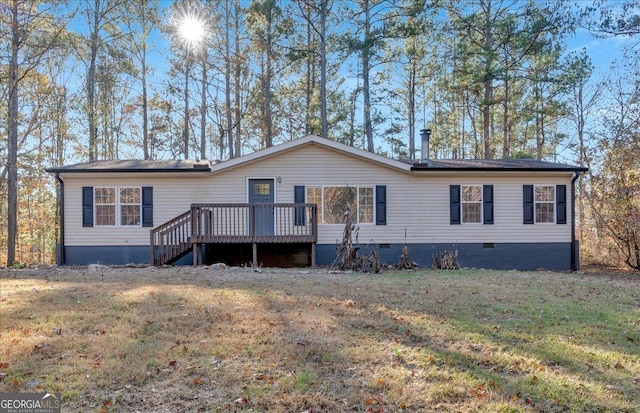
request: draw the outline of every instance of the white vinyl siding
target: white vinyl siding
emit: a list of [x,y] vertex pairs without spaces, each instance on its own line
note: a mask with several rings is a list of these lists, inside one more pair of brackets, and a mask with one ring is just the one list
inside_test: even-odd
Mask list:
[[[252,177],[276,177],[275,188],[277,202],[294,203],[294,186],[316,187],[335,186],[372,187],[386,185],[386,225],[361,225],[359,239],[379,243],[449,243],[570,242],[571,225],[524,225],[522,219],[523,185],[571,185],[572,172],[548,172],[424,171],[408,172],[344,153],[315,144],[310,144],[209,174],[174,173],[80,174],[62,174],[65,181],[65,241],[68,246],[87,245],[149,245],[149,228],[137,227],[82,227],[82,187],[133,186],[153,186],[154,227],[188,210],[191,203],[200,202],[223,203],[247,202],[247,178]],[[469,185],[493,184],[495,225],[450,225],[449,186],[460,182]],[[343,225],[320,225],[318,243],[334,245],[342,237]],[[570,196],[567,200],[567,211],[571,210]]]
[[[202,179],[204,175],[192,176],[186,176],[180,173],[170,174],[130,173],[124,174],[110,173],[97,173],[83,174],[76,173],[72,174],[61,174],[64,181],[65,199],[65,246],[81,246],[85,245],[94,246],[132,246],[149,245],[151,228],[138,225],[112,226],[99,226],[94,221],[94,227],[82,227],[82,187],[91,187],[95,188],[108,187],[136,187],[153,186],[153,222],[156,227],[188,210],[192,202],[202,202],[203,195],[212,190],[210,180]],[[96,206],[94,201],[94,211]]]

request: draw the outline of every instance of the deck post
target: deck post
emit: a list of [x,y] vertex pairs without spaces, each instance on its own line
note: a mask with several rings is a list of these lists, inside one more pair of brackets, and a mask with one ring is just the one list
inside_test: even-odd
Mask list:
[[311,267],[314,268],[316,267],[316,243],[314,242],[312,243],[311,244]]
[[257,269],[258,267],[257,252],[257,243],[254,241],[252,244],[252,265],[254,269]]
[[155,266],[154,247],[154,240],[153,229],[152,229],[148,232],[150,232],[150,264],[151,266]]

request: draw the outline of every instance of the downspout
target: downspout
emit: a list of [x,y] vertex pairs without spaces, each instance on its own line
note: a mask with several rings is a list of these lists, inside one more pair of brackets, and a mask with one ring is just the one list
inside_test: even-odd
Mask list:
[[580,176],[580,172],[576,171],[571,181],[571,255],[571,271],[578,271],[579,268],[578,257],[576,253],[576,249],[577,243],[576,239],[575,218],[576,220],[575,203],[576,194],[575,187],[575,183]]
[[60,173],[56,172],[55,176],[56,180],[59,184],[60,191],[59,200],[60,205],[59,216],[59,223],[60,227],[59,238],[59,251],[57,251],[57,256],[56,260],[57,265],[65,265],[65,236],[64,227],[65,229],[64,220],[64,181],[60,177]]

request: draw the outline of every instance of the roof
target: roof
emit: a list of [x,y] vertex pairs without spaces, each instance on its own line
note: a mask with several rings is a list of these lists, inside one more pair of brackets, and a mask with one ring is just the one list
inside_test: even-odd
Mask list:
[[47,172],[55,173],[62,172],[66,173],[73,172],[80,172],[84,173],[89,172],[210,172],[211,168],[208,161],[182,160],[102,160],[50,168],[46,169]]
[[220,162],[216,162],[189,160],[111,160],[87,162],[64,166],[48,168],[46,172],[55,173],[119,172],[172,172],[189,173],[218,172],[229,168],[240,167],[244,164],[277,155],[297,148],[309,145],[317,145],[341,153],[345,153],[378,164],[406,172],[415,171],[547,171],[586,172],[587,168],[576,166],[529,159],[473,160],[462,159],[417,161],[412,160],[402,161],[396,160],[314,135],[307,136],[261,150],[236,158]]
[[435,160],[423,161],[410,161],[412,164],[412,170],[453,170],[468,171],[472,170],[483,171],[561,171],[584,172],[588,170],[588,168],[572,165],[556,163],[531,159],[485,159],[473,160],[467,159]]
[[308,135],[301,138],[293,140],[261,150],[236,158],[221,162],[211,167],[213,172],[240,166],[248,162],[273,156],[301,147],[306,146],[315,145],[341,153],[346,153],[351,155],[357,157],[392,168],[398,169],[406,172],[410,172],[411,166],[404,162],[360,149],[332,140],[314,135]]

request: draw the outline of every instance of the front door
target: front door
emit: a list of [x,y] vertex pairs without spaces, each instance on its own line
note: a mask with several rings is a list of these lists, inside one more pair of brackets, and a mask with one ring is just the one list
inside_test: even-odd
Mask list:
[[[248,184],[248,201],[252,204],[272,204],[275,202],[274,191],[274,183],[273,179],[249,179]],[[255,209],[255,235],[264,236],[274,235],[274,207],[261,207]],[[250,215],[249,227],[252,236],[254,233],[253,220]]]

